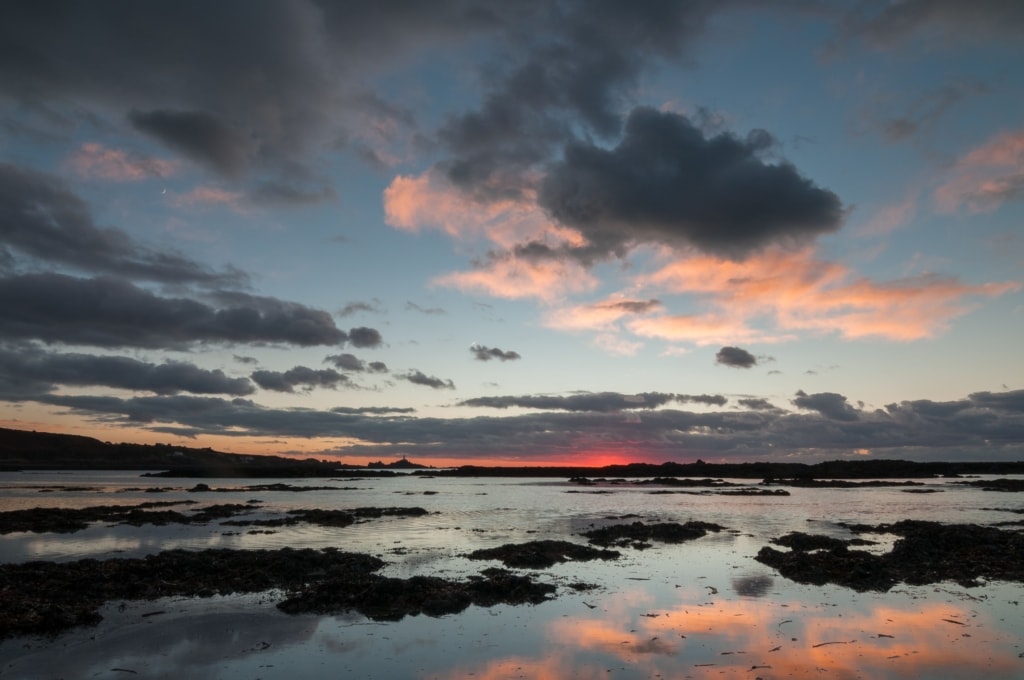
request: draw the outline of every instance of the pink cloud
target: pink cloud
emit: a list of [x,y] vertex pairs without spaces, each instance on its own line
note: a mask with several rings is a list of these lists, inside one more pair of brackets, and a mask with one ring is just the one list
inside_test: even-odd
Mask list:
[[569,294],[576,294],[593,290],[598,284],[597,279],[581,266],[573,262],[554,260],[532,261],[511,257],[490,262],[480,268],[462,272],[453,272],[433,279],[433,284],[471,292],[483,293],[496,297],[508,299],[532,298],[552,303]]
[[521,198],[487,202],[477,201],[449,183],[440,172],[429,170],[418,176],[397,176],[384,191],[385,221],[394,228],[415,232],[425,228],[437,229],[454,238],[465,239],[484,238],[505,250],[533,240],[552,244],[565,243],[579,246],[584,241],[578,232],[555,224],[537,206],[535,198],[529,192]]
[[577,231],[556,225],[537,207],[535,199],[529,195],[492,202],[478,202],[452,185],[438,171],[428,171],[418,176],[397,176],[384,192],[385,221],[394,228],[414,232],[429,228],[439,230],[458,240],[479,240],[497,247],[501,253],[474,270],[451,273],[434,278],[433,284],[510,299],[533,298],[552,302],[567,294],[586,292],[596,287],[597,281],[584,267],[575,262],[553,258],[539,259],[517,257],[512,250],[517,246],[533,242],[545,243],[551,246],[580,244],[584,241]]
[[177,207],[190,207],[200,205],[222,205],[238,212],[247,212],[240,203],[244,195],[240,192],[229,191],[219,187],[211,186],[199,186],[184,194],[176,194],[170,197],[170,203]]
[[925,275],[880,284],[854,275],[846,266],[817,259],[813,250],[789,251],[772,249],[740,263],[707,256],[696,256],[671,263],[655,273],[638,279],[641,284],[696,297],[704,313],[698,315],[660,316],[635,320],[629,326],[636,334],[706,344],[729,341],[765,342],[791,339],[796,331],[836,333],[847,339],[874,337],[900,341],[910,341],[933,337],[947,328],[951,320],[970,311],[969,298],[998,296],[1022,288],[1019,282],[965,284],[953,278]]
[[65,160],[65,165],[77,174],[83,177],[104,179],[114,181],[137,181],[157,177],[168,177],[176,172],[177,166],[174,162],[157,158],[132,156],[122,150],[107,148],[99,143],[85,143]]
[[962,208],[974,213],[991,212],[1005,201],[1024,196],[1024,131],[1001,133],[980,147],[971,151],[954,165],[948,180],[935,190],[935,201],[942,212],[954,212]]

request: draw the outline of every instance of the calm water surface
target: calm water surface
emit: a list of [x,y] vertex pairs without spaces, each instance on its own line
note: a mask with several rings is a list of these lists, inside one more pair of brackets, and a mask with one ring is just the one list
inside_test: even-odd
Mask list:
[[[876,524],[908,518],[961,523],[995,524],[1020,518],[1021,494],[987,492],[938,480],[928,481],[940,493],[918,494],[891,488],[790,489],[790,497],[734,497],[633,486],[577,487],[561,479],[539,480],[402,477],[381,479],[201,480],[217,491],[189,492],[197,480],[150,479],[135,473],[0,473],[0,510],[36,507],[74,507],[184,500],[198,503],[171,507],[184,513],[211,504],[258,502],[247,520],[295,509],[418,506],[431,513],[417,518],[381,518],[339,529],[305,525],[256,534],[215,522],[201,526],[95,526],[73,534],[23,533],[0,536],[0,561],[9,562],[143,556],[167,549],[332,547],[378,555],[389,563],[381,573],[402,578],[419,574],[461,578],[498,563],[469,560],[462,555],[478,548],[550,538],[584,541],[578,534],[615,516],[638,515],[628,521],[710,521],[729,529],[682,545],[656,545],[646,550],[621,549],[624,557],[612,562],[568,563],[533,573],[559,587],[558,599],[535,606],[472,607],[463,613],[437,618],[419,616],[392,623],[376,623],[356,614],[324,617],[283,615],[275,608],[276,594],[199,599],[181,598],[108,605],[100,626],[72,631],[53,639],[21,638],[0,643],[0,678],[318,678],[329,677],[454,679],[543,678],[1024,678],[1024,585],[994,582],[970,590],[949,582],[920,587],[899,586],[883,594],[795,584],[752,558],[771,538],[793,531],[848,537],[840,522]],[[332,486],[318,491],[255,491],[246,487],[276,482],[298,487]],[[599,586],[582,594],[566,587],[579,580]],[[873,550],[886,551],[892,541],[884,538]]]

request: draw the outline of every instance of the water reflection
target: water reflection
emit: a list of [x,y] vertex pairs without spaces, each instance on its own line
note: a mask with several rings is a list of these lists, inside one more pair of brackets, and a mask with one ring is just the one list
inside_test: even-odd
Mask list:
[[812,605],[800,600],[718,600],[696,605],[700,593],[682,593],[676,605],[640,614],[630,603],[645,596],[626,592],[593,615],[551,622],[547,630],[557,649],[563,650],[557,662],[558,667],[604,659],[608,669],[625,668],[631,677],[733,677],[790,678],[851,677],[892,678],[913,677],[946,678],[981,677],[1016,678],[1024,671],[1014,639],[1002,633],[991,617],[967,606],[953,603],[923,603],[893,595],[901,604],[869,603]]

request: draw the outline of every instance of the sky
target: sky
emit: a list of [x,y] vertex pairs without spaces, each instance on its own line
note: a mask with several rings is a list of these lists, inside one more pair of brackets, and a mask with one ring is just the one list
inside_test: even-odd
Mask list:
[[158,443],[361,463],[403,457],[428,465],[596,465],[639,461],[1024,460],[1024,4],[1016,0],[722,0],[406,1],[10,1],[0,28],[0,426],[79,434],[115,442]]

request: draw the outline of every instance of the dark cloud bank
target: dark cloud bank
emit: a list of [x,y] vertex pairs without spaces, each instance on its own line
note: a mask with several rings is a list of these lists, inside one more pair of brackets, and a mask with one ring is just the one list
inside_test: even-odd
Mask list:
[[[585,457],[588,445],[607,451],[617,449],[653,462],[669,460],[823,460],[851,455],[909,459],[988,460],[1019,459],[1022,454],[1021,433],[1024,428],[1024,390],[999,393],[981,392],[950,402],[909,401],[870,411],[855,409],[840,396],[826,393],[798,395],[811,414],[764,408],[759,402],[743,410],[697,412],[660,408],[643,410],[640,418],[630,417],[611,406],[637,405],[636,395],[572,395],[552,402],[554,410],[498,417],[448,418],[407,417],[407,410],[395,408],[314,410],[266,408],[250,400],[183,395],[122,398],[47,394],[34,399],[106,422],[112,421],[176,436],[212,435],[302,437],[352,437],[365,443],[337,452],[351,457],[408,455],[428,460],[432,456],[474,459],[502,456],[539,464],[555,455],[562,459],[577,451]],[[530,398],[522,397],[522,404],[536,403]],[[585,397],[595,402],[583,406]]]

